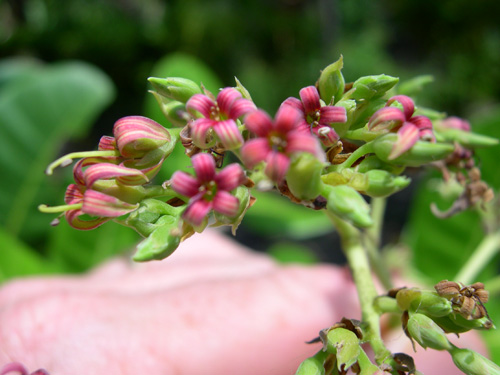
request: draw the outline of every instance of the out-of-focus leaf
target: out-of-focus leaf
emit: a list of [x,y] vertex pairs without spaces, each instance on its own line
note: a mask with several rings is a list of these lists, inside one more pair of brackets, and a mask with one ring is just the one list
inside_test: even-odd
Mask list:
[[54,271],[55,267],[47,261],[41,258],[37,252],[12,236],[1,228],[0,229],[0,283],[10,278],[29,275],[49,273]]
[[31,74],[27,69],[25,74],[21,74],[0,91],[0,127],[2,135],[0,139],[0,172],[2,176],[0,190],[0,222],[11,235],[17,236],[21,233],[24,238],[33,237],[45,230],[50,220],[46,214],[39,213],[36,207],[41,203],[54,203],[54,185],[60,187],[43,174],[46,167],[57,155],[64,141],[72,137],[78,137],[84,134],[98,114],[113,98],[113,87],[111,82],[101,71],[87,64],[74,62],[46,65],[42,68],[37,67],[37,74]]
[[267,253],[279,262],[282,263],[291,263],[310,264],[314,264],[319,261],[316,255],[307,247],[303,245],[295,243],[288,242],[282,241],[284,242],[279,242],[272,245],[267,249]]
[[5,59],[0,61],[0,89],[2,89],[6,86],[11,82],[16,80],[20,78],[24,79],[28,79],[29,76],[37,74],[39,71],[43,69],[43,65],[38,61],[33,59],[27,58],[16,57],[14,58]]
[[291,203],[288,199],[272,193],[253,192],[252,194],[257,198],[256,202],[247,212],[241,224],[261,235],[274,237],[283,236],[292,239],[299,239],[308,238],[324,234],[334,230],[330,222],[322,211],[316,211],[297,204]]

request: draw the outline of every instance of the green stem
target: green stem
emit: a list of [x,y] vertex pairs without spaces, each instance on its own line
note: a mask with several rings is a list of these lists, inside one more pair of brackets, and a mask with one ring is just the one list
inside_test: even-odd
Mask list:
[[500,249],[500,231],[489,234],[485,237],[483,239],[465,264],[455,277],[454,280],[461,282],[467,285],[473,282],[473,280],[479,273],[489,262],[496,254]]
[[377,362],[382,363],[385,359],[391,355],[390,351],[386,348],[381,337],[379,314],[376,310],[374,304],[374,300],[378,295],[371,277],[371,271],[367,254],[362,244],[360,231],[355,227],[329,212],[326,213],[335,226],[341,238],[343,250],[349,263],[356,286],[361,307],[362,317],[363,323],[367,325],[364,331],[364,339],[369,342],[374,351]]
[[390,272],[383,261],[380,251],[382,228],[386,204],[386,198],[372,198],[371,205],[372,210],[371,211],[373,222],[374,224],[366,230],[365,243],[368,256],[371,264],[375,273],[382,284],[387,290],[393,288],[393,284],[390,276]]
[[346,161],[341,164],[337,165],[335,165],[329,168],[328,171],[335,171],[339,172],[343,170],[344,169],[351,167],[358,159],[365,155],[373,152],[373,143],[370,142],[363,145],[358,148],[353,152],[351,154],[347,159]]

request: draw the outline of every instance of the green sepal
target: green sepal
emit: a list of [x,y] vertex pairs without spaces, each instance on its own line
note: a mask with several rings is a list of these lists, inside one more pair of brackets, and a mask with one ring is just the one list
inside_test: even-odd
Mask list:
[[404,171],[405,167],[398,166],[384,162],[374,155],[368,155],[356,166],[356,170],[361,173],[365,173],[371,170],[377,169],[378,170],[383,170],[389,172],[394,175],[399,175]]
[[380,75],[366,76],[360,78],[354,82],[352,88],[353,92],[350,96],[351,99],[355,99],[356,101],[367,100],[373,100],[381,97],[384,95],[399,82],[399,78],[393,77],[386,75],[382,74]]
[[295,375],[325,375],[326,371],[324,365],[327,359],[331,354],[322,350],[321,350],[313,356],[308,358],[301,363],[296,371]]
[[365,173],[368,183],[368,188],[362,192],[368,196],[375,197],[386,197],[391,195],[405,188],[410,184],[411,180],[404,176],[396,176],[384,170],[371,170]]
[[243,219],[246,212],[253,202],[254,198],[252,198],[250,191],[247,187],[243,186],[238,186],[232,193],[239,201],[239,208],[237,213],[234,217],[230,217],[226,216],[214,211],[214,216],[217,222],[211,226],[215,227],[223,225],[227,225],[231,226],[232,234],[235,235],[238,227]]
[[373,221],[370,215],[370,207],[360,194],[355,190],[349,186],[345,185],[334,186],[324,185],[324,192],[322,195],[326,196],[328,200],[326,208],[334,214],[358,227],[366,228],[372,225]]
[[193,81],[185,78],[174,77],[160,78],[155,77],[151,77],[147,79],[152,85],[154,89],[158,94],[171,100],[177,101],[185,103],[194,95],[202,92],[200,86]]
[[500,375],[500,367],[496,364],[490,360],[479,354],[469,349],[465,349],[454,347],[448,352],[451,354],[454,364],[464,373],[468,375]]
[[485,330],[494,329],[495,327],[490,320],[486,317],[480,318],[481,319],[468,320],[459,314],[457,313],[453,313],[446,316],[440,317],[433,317],[433,319],[445,332],[452,333],[461,333],[466,332],[472,330]]
[[430,318],[423,314],[417,313],[412,313],[410,316],[406,326],[407,331],[412,338],[416,341],[424,348],[429,347],[436,350],[450,350],[452,346],[447,337],[443,329]]
[[437,293],[428,291],[422,291],[419,300],[415,300],[411,302],[411,308],[412,310],[426,315],[430,317],[440,317],[448,315],[454,312],[450,301],[447,299],[438,295]]
[[184,207],[174,207],[164,202],[157,199],[146,199],[142,201],[141,200],[139,208],[129,215],[124,224],[135,229],[138,233],[144,237],[149,236],[157,227],[157,222],[162,216],[167,215],[175,217],[179,217],[183,211]]
[[162,112],[167,119],[175,126],[181,127],[186,125],[189,117],[185,108],[185,104],[179,101],[174,101],[164,97],[160,95],[154,91],[150,91],[154,96],[158,103]]
[[344,328],[334,328],[327,333],[326,337],[327,339],[325,347],[327,352],[336,355],[337,361],[337,367],[339,371],[342,369],[346,370],[356,363],[360,354],[361,350],[359,338],[351,331]]
[[358,173],[355,169],[351,168],[346,168],[338,172],[334,171],[326,174],[321,177],[324,183],[332,186],[347,185],[358,191],[363,191],[368,189],[368,177],[362,173]]
[[399,307],[402,311],[407,311],[411,309],[412,304],[419,303],[421,296],[421,291],[416,288],[403,288],[398,291],[396,295],[396,300]]
[[454,151],[454,147],[452,144],[442,143],[435,143],[422,141],[418,141],[413,145],[411,149],[407,151],[400,156],[394,159],[388,159],[391,153],[394,145],[398,139],[398,135],[393,133],[392,133],[381,136],[373,141],[373,150],[376,156],[383,161],[391,164],[415,167],[443,159]]
[[421,92],[424,87],[425,86],[434,81],[434,77],[431,75],[419,75],[403,82],[398,84],[397,91],[398,95],[404,95],[412,97]]
[[320,195],[322,186],[321,173],[325,166],[325,164],[320,161],[313,155],[309,153],[301,153],[292,159],[291,163],[286,175],[286,181],[289,189],[294,196],[301,200],[312,200]]
[[335,62],[329,65],[324,69],[322,71],[317,84],[319,93],[322,100],[327,104],[331,103],[333,101],[334,103],[338,102],[343,95],[345,85],[345,81],[341,71],[343,67],[343,58],[341,55],[340,58]]
[[436,134],[437,139],[449,142],[457,142],[461,145],[467,148],[492,147],[493,146],[498,145],[499,141],[498,139],[484,135],[466,131],[459,129],[455,129],[451,128],[449,129],[440,129]]

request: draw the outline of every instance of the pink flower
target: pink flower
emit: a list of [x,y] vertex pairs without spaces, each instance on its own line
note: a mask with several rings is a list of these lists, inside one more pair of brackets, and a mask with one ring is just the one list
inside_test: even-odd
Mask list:
[[[435,141],[432,123],[426,116],[413,116],[415,108],[412,99],[404,95],[398,95],[389,99],[385,107],[378,110],[370,119],[368,124],[368,128],[373,131],[384,130],[397,131],[398,139],[389,155],[389,159],[395,159],[408,150],[420,139],[431,141]],[[396,107],[389,107],[395,101],[399,102],[403,108],[402,110]]]
[[441,126],[445,128],[450,128],[457,129],[469,132],[471,129],[470,123],[468,121],[458,117],[452,116],[441,121]]
[[338,141],[339,137],[335,131],[330,125],[334,123],[345,123],[347,120],[346,110],[342,107],[330,106],[321,106],[320,97],[318,91],[315,86],[309,86],[300,90],[299,95],[301,99],[291,97],[285,100],[281,105],[289,105],[299,110],[302,114],[302,120],[299,127],[312,131],[321,141],[324,146],[328,147],[334,145]]
[[242,116],[256,109],[252,101],[243,98],[240,92],[233,88],[225,88],[218,94],[216,99],[202,94],[195,94],[186,102],[186,109],[194,116],[198,112],[203,116],[195,120],[190,124],[192,130],[191,134],[194,144],[199,147],[204,149],[208,148],[207,139],[210,130],[213,130],[222,144],[227,149],[234,149],[238,147],[243,143],[243,139],[237,125],[236,120]]
[[267,163],[265,170],[266,175],[272,180],[276,182],[280,182],[284,179],[290,164],[290,157],[296,153],[305,152],[313,154],[321,160],[324,160],[325,156],[317,139],[308,132],[306,133],[298,127],[303,117],[301,112],[292,106],[286,105],[280,108],[277,113],[274,121],[270,118],[268,114],[261,110],[254,111],[245,117],[245,125],[249,130],[257,135],[257,138],[247,141],[241,149],[241,154],[244,164],[250,169],[255,167],[259,162],[264,161]]
[[218,172],[216,172],[215,161],[211,155],[204,153],[193,155],[192,162],[196,177],[190,175],[184,172],[180,171],[175,172],[170,180],[171,188],[178,193],[182,195],[190,198],[188,205],[183,214],[183,219],[195,226],[201,225],[208,214],[212,209],[221,214],[231,217],[235,216],[238,212],[239,206],[239,200],[229,192],[245,182],[246,177],[242,168],[239,164],[234,163],[227,166]]

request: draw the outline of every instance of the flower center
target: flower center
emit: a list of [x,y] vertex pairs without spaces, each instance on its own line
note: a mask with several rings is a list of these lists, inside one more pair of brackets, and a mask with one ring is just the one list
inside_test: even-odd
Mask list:
[[281,152],[285,152],[284,151],[287,145],[287,141],[286,140],[283,136],[276,134],[272,134],[269,138],[270,147],[275,151]]
[[212,180],[204,184],[205,185],[200,186],[200,190],[203,194],[203,199],[207,201],[212,201],[217,191],[217,186],[216,182]]
[[308,123],[312,126],[310,127],[315,127],[319,125],[320,117],[321,115],[319,110],[312,112],[307,114],[306,119],[307,123]]

